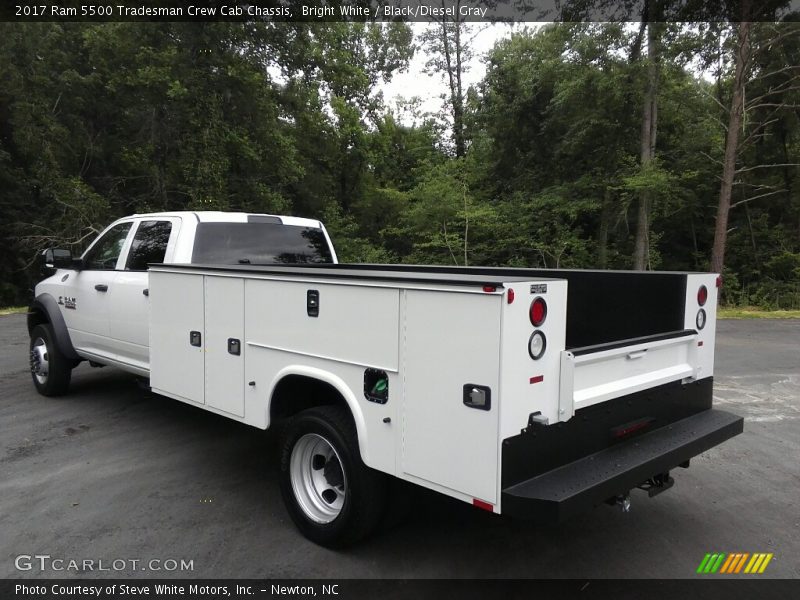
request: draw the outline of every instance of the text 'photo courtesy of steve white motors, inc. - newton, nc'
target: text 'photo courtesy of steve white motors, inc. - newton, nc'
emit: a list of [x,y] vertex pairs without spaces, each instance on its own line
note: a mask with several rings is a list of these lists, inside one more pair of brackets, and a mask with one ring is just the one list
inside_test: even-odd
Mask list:
[[304,597],[327,596],[339,596],[342,591],[339,583],[316,583],[312,585],[273,583],[262,582],[258,585],[237,584],[163,583],[130,584],[122,583],[96,583],[89,584],[60,582],[44,584],[14,584],[15,597],[66,597],[70,598],[85,597],[93,598],[120,597],[140,598],[147,597],[162,597],[169,598],[183,596],[194,598],[199,597],[220,598],[218,597],[271,596],[291,596]]
[[336,6],[295,4],[289,5],[267,6],[249,5],[224,5],[210,6],[194,5],[165,7],[151,6],[99,5],[62,6],[41,4],[37,5],[15,5],[15,17],[69,18],[73,17],[88,18],[96,17],[107,18],[155,17],[162,18],[181,18],[185,17],[211,19],[218,17],[241,17],[290,19],[296,18],[317,19],[353,18],[376,19],[410,18],[415,19],[450,17],[484,18],[488,11],[487,7],[458,5],[453,4],[437,6],[422,4],[378,4],[374,6],[365,6],[346,4]]

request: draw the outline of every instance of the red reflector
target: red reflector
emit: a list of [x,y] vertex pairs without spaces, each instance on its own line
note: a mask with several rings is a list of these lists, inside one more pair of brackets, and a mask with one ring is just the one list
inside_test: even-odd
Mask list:
[[704,306],[708,298],[708,291],[705,285],[702,285],[699,289],[697,295],[697,300],[699,305]]
[[513,289],[509,289],[508,291],[507,298],[507,303],[509,304],[513,303],[513,302],[515,298],[515,293]]
[[484,510],[491,512],[493,512],[493,505],[489,503],[477,499],[473,499],[473,505]]
[[721,288],[723,283],[723,279],[721,275],[716,278],[716,286],[717,288]]
[[497,291],[497,290],[496,286],[486,285],[483,286],[483,291],[487,293],[492,293]]
[[530,384],[533,384],[538,383],[543,381],[543,375],[538,375],[540,376],[535,376],[530,378]]
[[636,422],[620,426],[612,429],[612,433],[613,437],[618,439],[626,437],[636,432],[646,428],[653,422],[654,418],[646,418],[646,419]]
[[698,347],[700,347],[704,345],[704,342],[702,341],[698,341]]
[[532,303],[530,309],[530,319],[532,324],[537,327],[543,323],[547,314],[547,306],[545,300],[540,297],[536,297]]

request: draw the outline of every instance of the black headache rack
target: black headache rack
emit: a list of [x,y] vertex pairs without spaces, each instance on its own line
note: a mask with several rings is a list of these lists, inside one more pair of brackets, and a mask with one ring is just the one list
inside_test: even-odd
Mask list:
[[703,452],[742,432],[743,418],[721,410],[707,409],[626,441],[618,443],[592,454],[506,487],[502,493],[502,512],[506,514],[541,522],[557,522],[587,510],[612,498],[622,496],[632,489],[655,479]]

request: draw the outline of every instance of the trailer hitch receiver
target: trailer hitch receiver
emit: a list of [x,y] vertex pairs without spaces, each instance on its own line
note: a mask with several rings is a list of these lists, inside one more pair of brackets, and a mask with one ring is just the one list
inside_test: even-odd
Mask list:
[[649,497],[653,497],[672,487],[674,484],[674,479],[669,474],[669,472],[665,472],[656,475],[637,486],[637,488],[647,492]]

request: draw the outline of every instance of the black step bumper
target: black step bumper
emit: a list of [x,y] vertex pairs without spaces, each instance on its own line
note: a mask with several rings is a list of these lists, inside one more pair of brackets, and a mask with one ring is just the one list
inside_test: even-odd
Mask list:
[[504,489],[502,495],[502,513],[541,522],[556,522],[585,511],[610,498],[624,493],[658,474],[666,472],[743,431],[743,418],[721,410],[709,409],[670,424],[626,442],[623,442]]

